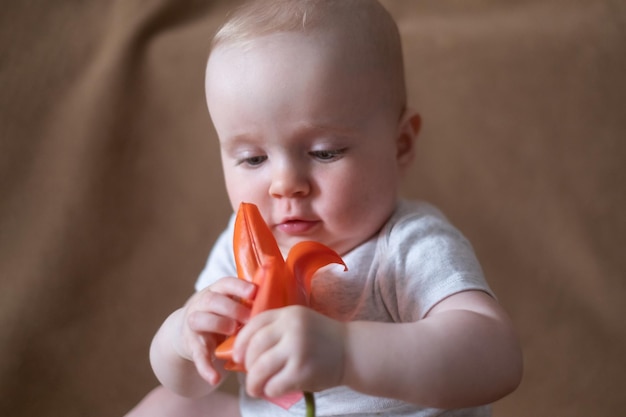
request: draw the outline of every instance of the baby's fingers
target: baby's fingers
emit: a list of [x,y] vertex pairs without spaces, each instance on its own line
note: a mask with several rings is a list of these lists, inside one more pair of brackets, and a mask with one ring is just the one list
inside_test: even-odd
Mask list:
[[212,284],[209,288],[211,292],[222,294],[241,299],[253,299],[256,289],[255,285],[242,279],[231,277],[225,277]]
[[188,318],[188,325],[191,330],[196,333],[210,333],[228,336],[234,334],[239,326],[239,322],[235,319],[206,312],[197,311],[190,314]]
[[246,380],[246,388],[249,395],[256,397],[264,396],[275,397],[288,393],[303,390],[300,385],[309,374],[304,369],[301,356],[297,352],[301,349],[292,337],[282,337],[282,330],[277,326],[265,326],[256,332],[248,343],[245,358],[245,362],[248,372]]
[[[276,343],[277,335],[272,333],[273,323],[275,314],[275,310],[271,310],[262,313],[256,316],[239,331],[233,349],[233,359],[235,362],[245,364],[246,366],[251,365],[255,358],[263,351],[267,349]],[[254,338],[257,344],[250,349],[250,344]]]
[[248,368],[248,374],[246,380],[246,389],[249,395],[256,397],[264,396],[273,397],[286,393],[285,388],[286,385],[284,379],[281,375],[285,373],[285,369],[287,362],[287,356],[275,346],[261,354],[250,368]]
[[[229,296],[213,291],[213,289],[207,289],[197,295],[189,306],[188,319],[187,317],[189,327],[197,332],[208,332],[224,334],[233,334],[231,328],[239,323],[247,323],[250,313],[250,308]],[[211,315],[216,316],[211,319]]]
[[193,348],[192,355],[192,359],[199,375],[211,385],[215,385],[219,383],[221,376],[219,372],[215,368],[205,339],[199,337]]

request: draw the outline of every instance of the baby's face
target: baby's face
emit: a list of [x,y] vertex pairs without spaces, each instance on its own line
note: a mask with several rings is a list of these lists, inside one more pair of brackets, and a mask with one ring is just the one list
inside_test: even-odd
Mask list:
[[228,194],[234,210],[242,201],[256,204],[276,237],[283,252],[301,240],[316,240],[343,254],[369,238],[381,227],[393,211],[397,195],[398,175],[397,144],[399,114],[387,105],[385,86],[374,75],[354,64],[349,54],[328,46],[328,40],[320,35],[308,36],[289,33],[264,36],[245,44],[234,44],[217,47],[209,60],[206,85],[209,110],[220,141],[223,166]]

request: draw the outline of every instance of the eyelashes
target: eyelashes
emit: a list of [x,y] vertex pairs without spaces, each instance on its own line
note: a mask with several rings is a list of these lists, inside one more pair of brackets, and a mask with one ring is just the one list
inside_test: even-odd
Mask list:
[[[341,148],[339,149],[326,149],[310,151],[306,153],[316,161],[323,163],[328,163],[336,161],[344,157],[348,149],[346,148]],[[257,155],[247,156],[237,159],[236,160],[236,166],[242,166],[250,168],[256,168],[262,166],[265,162],[269,160],[269,156],[262,154]]]
[[237,166],[244,165],[250,167],[257,167],[263,164],[268,158],[267,156],[263,155],[257,155],[255,156],[248,157],[241,159],[237,160],[236,164]]
[[340,148],[342,149],[324,150],[320,150],[312,151],[307,154],[322,162],[331,162],[342,158],[347,150],[347,148]]

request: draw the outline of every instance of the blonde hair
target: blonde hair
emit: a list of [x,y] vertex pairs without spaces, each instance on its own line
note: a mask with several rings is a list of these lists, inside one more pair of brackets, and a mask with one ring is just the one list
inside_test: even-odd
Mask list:
[[232,12],[225,23],[214,36],[212,43],[213,50],[224,44],[243,43],[262,36],[285,32],[295,32],[306,33],[316,31],[335,31],[343,40],[348,39],[355,48],[360,48],[364,55],[368,55],[368,65],[374,66],[381,71],[400,110],[403,111],[406,105],[406,91],[401,41],[397,25],[387,10],[377,0],[250,0]]

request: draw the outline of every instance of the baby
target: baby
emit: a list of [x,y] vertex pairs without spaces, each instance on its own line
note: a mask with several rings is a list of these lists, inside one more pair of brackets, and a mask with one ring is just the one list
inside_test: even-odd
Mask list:
[[[269,0],[249,2],[235,12],[215,37],[206,72],[206,100],[219,139],[227,192],[233,209],[243,202],[256,203],[284,254],[296,243],[307,239],[320,242],[340,253],[349,269],[328,267],[317,273],[313,282],[310,308],[296,306],[267,311],[249,320],[249,309],[237,300],[254,298],[255,285],[236,278],[232,244],[233,220],[216,244],[196,285],[196,293],[165,321],[153,339],[150,359],[161,385],[129,414],[133,416],[304,416],[303,400],[286,394],[304,391],[316,392],[318,415],[401,416],[461,415],[490,416],[488,404],[512,392],[520,382],[522,369],[520,348],[509,320],[489,289],[471,246],[437,209],[427,203],[403,201],[398,194],[399,181],[412,160],[421,120],[407,105],[400,38],[395,22],[376,0]],[[243,325],[234,345],[233,359],[246,367],[248,373],[239,375],[242,387],[240,399],[216,389],[226,373],[213,355],[214,348]]]

